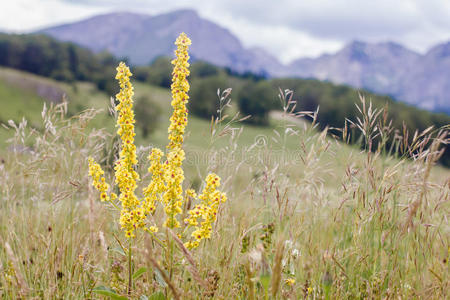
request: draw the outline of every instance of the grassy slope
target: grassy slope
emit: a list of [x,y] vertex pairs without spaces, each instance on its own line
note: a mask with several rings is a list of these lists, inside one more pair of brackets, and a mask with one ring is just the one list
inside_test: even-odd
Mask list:
[[[89,108],[93,108],[101,110],[98,116],[93,120],[92,125],[97,128],[106,128],[109,132],[113,133],[115,121],[108,113],[110,102],[108,95],[96,89],[91,83],[79,83],[72,85],[60,83],[27,73],[10,69],[0,68],[0,102],[4,108],[0,113],[0,120],[4,123],[11,119],[18,123],[24,116],[33,126],[39,126],[44,99],[35,95],[34,91],[21,88],[9,79],[20,80],[21,77],[34,80],[44,85],[58,84],[66,93],[69,101],[69,111],[79,111]],[[162,113],[157,130],[145,140],[138,129],[137,142],[142,145],[151,144],[161,147],[167,142],[167,129],[171,112],[169,91],[163,88],[152,86],[137,82],[135,86],[135,98],[142,96],[148,96],[162,108]],[[190,115],[187,132],[186,147],[203,148],[210,145],[210,121]],[[238,141],[244,146],[251,146],[257,137],[262,136],[269,138],[275,138],[273,131],[282,123],[274,120],[271,127],[261,127],[246,125]],[[295,149],[299,144],[293,139],[287,139],[286,148]],[[217,144],[224,147],[227,142],[223,140]],[[5,131],[2,127],[2,134],[5,135]]]
[[[13,82],[24,78],[45,85],[57,85],[66,92],[69,103],[69,111],[79,111],[89,108],[100,109],[99,113],[90,124],[93,128],[104,128],[113,135],[115,122],[108,112],[110,101],[108,95],[96,89],[94,85],[87,83],[78,83],[74,85],[63,84],[24,72],[2,68],[0,74],[0,83],[3,79],[3,93],[10,93],[14,95],[8,98],[0,97],[1,102],[14,103],[14,107],[7,106],[3,113],[5,119],[12,119],[17,122],[23,116],[28,119],[39,128],[40,115],[44,99],[34,96],[33,91],[21,89]],[[234,158],[239,159],[246,158],[248,169],[248,176],[255,176],[259,173],[256,159],[257,153],[268,150],[257,146],[252,152],[246,152],[248,148],[257,141],[271,142],[271,149],[278,150],[272,152],[270,158],[275,163],[283,155],[280,149],[284,147],[293,159],[300,160],[299,151],[300,139],[294,136],[286,139],[285,142],[273,132],[278,131],[281,135],[284,130],[281,121],[273,120],[270,127],[259,127],[246,124],[237,141],[239,148],[235,153]],[[188,174],[204,173],[210,158],[205,154],[205,150],[212,147],[226,149],[230,146],[229,138],[222,138],[212,142],[210,135],[210,121],[190,115],[188,124],[185,143],[188,160],[197,162],[194,164],[185,164]],[[138,145],[164,148],[167,142],[167,131],[171,111],[169,90],[137,82],[135,82],[135,98],[138,99],[142,96],[147,96],[162,108],[162,112],[157,130],[149,137],[144,140],[138,127],[136,140]],[[358,151],[355,147],[339,144],[333,144],[334,147],[339,147],[334,152],[338,157],[345,158]],[[329,156],[325,156],[321,160],[329,166],[330,170],[335,170],[330,175],[339,170],[344,170],[341,165],[344,160]],[[11,136],[12,132],[7,133],[5,129],[1,127],[0,134],[2,141],[0,145],[4,147],[6,138]],[[336,182],[329,180],[327,175],[325,181],[333,186]],[[292,175],[301,172],[294,169]],[[32,100],[33,106],[29,106]],[[275,138],[279,142],[274,142]],[[5,84],[6,79],[9,83]]]
[[[61,83],[27,73],[10,69],[0,68],[0,102],[4,108],[0,113],[0,120],[5,123],[10,119],[18,122],[24,117],[28,120],[30,120],[32,125],[38,126],[44,101],[43,97],[38,97],[32,89],[22,89],[17,82],[24,78],[38,82],[43,85],[57,85],[66,92],[67,97],[69,101],[69,111],[79,111],[89,108],[102,109],[99,115],[93,122],[94,127],[106,127],[111,133],[114,125],[114,121],[107,113],[110,102],[108,95],[96,89],[92,84],[86,83],[79,83],[72,85]],[[166,89],[137,82],[135,85],[135,92],[136,98],[143,96],[150,96],[151,100],[159,104],[162,109],[161,121],[157,129],[153,135],[146,140],[143,139],[139,132],[137,138],[140,143],[152,143],[160,146],[164,144],[167,138],[166,129],[169,124],[169,117],[171,112],[169,91]],[[190,146],[205,147],[205,142],[209,139],[210,131],[210,122],[190,115],[189,122],[187,145]],[[273,136],[272,130],[276,127],[258,127],[246,125],[242,137],[242,142],[248,145],[252,143],[257,135],[264,135]],[[288,142],[288,147],[294,147],[294,142]]]
[[[69,112],[76,112],[90,108],[98,109],[99,113],[90,124],[93,128],[104,128],[114,136],[115,120],[109,115],[108,108],[110,104],[110,97],[90,83],[78,83],[71,85],[59,82],[24,72],[0,67],[0,102],[3,108],[0,112],[0,121],[5,124],[10,118],[18,123],[24,116],[33,126],[40,127],[41,115],[44,99],[36,95],[34,86],[28,89],[20,87],[21,82],[26,81],[48,86],[57,86],[65,92],[69,103]],[[283,148],[290,152],[292,157],[298,159],[301,154],[298,150],[304,137],[300,138],[294,135],[284,140],[273,132],[277,131],[281,136],[286,128],[278,115],[276,120],[272,118],[270,127],[261,127],[249,125],[237,125],[244,128],[237,141],[240,148],[240,155],[245,155],[245,150],[257,141],[265,140],[270,142],[272,149],[279,150]],[[142,96],[146,96],[162,108],[162,113],[157,128],[153,134],[144,140],[138,127],[136,140],[138,145],[164,147],[167,142],[167,130],[171,113],[170,100],[170,92],[166,89],[141,83],[135,81],[135,98],[138,99]],[[229,144],[229,140],[225,138],[212,142],[210,136],[211,125],[209,121],[190,115],[185,142],[187,154],[191,153],[193,157],[198,158],[205,149],[212,147],[226,148]],[[333,156],[326,156],[322,158],[331,171],[330,175],[337,175],[333,172],[343,172],[343,166],[341,162],[352,156],[357,160],[361,161],[364,157],[358,154],[359,150],[353,146],[332,142],[332,148]],[[12,131],[8,132],[0,126],[0,147],[5,147],[6,139],[11,137]],[[450,171],[437,166],[435,174],[450,174]],[[270,155],[277,156],[277,150]],[[258,146],[255,150],[262,150]]]

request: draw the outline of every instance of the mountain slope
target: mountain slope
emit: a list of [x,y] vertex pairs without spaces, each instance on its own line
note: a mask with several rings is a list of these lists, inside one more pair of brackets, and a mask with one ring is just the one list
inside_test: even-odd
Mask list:
[[291,64],[291,73],[303,77],[312,77],[324,80],[329,80],[336,83],[343,83],[360,88],[367,88],[374,91],[385,93],[392,93],[404,74],[409,72],[409,68],[419,59],[420,55],[392,42],[385,43],[371,44],[355,41],[345,47],[334,55],[324,55],[316,59],[302,59],[295,61]]
[[128,57],[132,64],[146,64],[163,55],[172,55],[174,48],[173,42],[180,32],[186,32],[193,42],[190,53],[193,60],[203,60],[221,66],[231,66],[238,71],[251,71],[257,73],[270,73],[274,70],[281,69],[281,64],[274,58],[270,56],[271,65],[266,64],[269,54],[262,55],[251,50],[245,49],[239,40],[226,29],[202,18],[194,10],[181,10],[156,16],[143,15],[131,13],[116,13],[97,16],[76,23],[63,25],[42,30],[42,32],[61,40],[74,42],[95,51],[107,50],[119,57]]
[[315,78],[341,84],[346,84],[360,88],[365,88],[378,93],[383,93],[418,107],[434,111],[450,112],[450,43],[439,45],[430,50],[427,54],[421,55],[392,42],[372,44],[356,41],[349,44],[335,54],[327,54],[315,59],[300,59],[293,62],[289,68],[289,73],[300,77]]
[[406,73],[400,86],[397,94],[400,99],[407,99],[411,103],[422,108],[446,112],[450,115],[450,41],[436,46],[429,50],[421,59],[417,61],[415,66],[410,72]]

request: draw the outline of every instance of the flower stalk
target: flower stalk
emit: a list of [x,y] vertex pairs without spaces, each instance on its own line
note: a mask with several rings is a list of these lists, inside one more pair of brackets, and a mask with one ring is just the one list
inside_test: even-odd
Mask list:
[[[129,68],[122,62],[118,65],[116,78],[120,86],[120,91],[116,96],[118,103],[116,107],[117,115],[117,132],[121,140],[121,151],[114,167],[115,173],[115,183],[119,190],[119,196],[112,192],[104,177],[104,173],[99,164],[89,157],[89,174],[92,179],[92,184],[100,193],[100,200],[111,204],[118,209],[117,200],[120,204],[120,226],[129,242],[128,256],[129,272],[128,293],[131,293],[132,283],[131,242],[136,236],[137,230],[142,230],[151,234],[168,256],[169,274],[172,274],[174,249],[172,238],[167,233],[165,246],[158,237],[159,226],[166,227],[167,231],[179,228],[179,237],[190,233],[190,237],[185,238],[185,246],[189,249],[193,249],[199,246],[200,242],[211,237],[212,226],[216,219],[220,203],[226,201],[226,195],[218,190],[220,179],[216,174],[209,174],[206,179],[206,186],[198,197],[193,189],[183,190],[183,183],[185,178],[182,166],[185,159],[185,153],[183,149],[184,135],[188,120],[188,111],[186,106],[188,102],[189,83],[187,79],[189,75],[188,50],[192,41],[182,32],[175,42],[177,48],[175,52],[176,58],[171,62],[173,66],[171,92],[172,97],[171,104],[173,110],[168,131],[168,144],[166,148],[166,153],[157,148],[153,148],[148,157],[150,164],[148,171],[151,176],[151,181],[142,190],[142,198],[137,194],[137,184],[140,179],[139,175],[135,170],[138,163],[134,141],[135,136],[133,102],[134,91],[130,79],[132,75]],[[188,218],[180,218],[184,201],[197,202],[193,209],[188,212]],[[155,214],[158,207],[162,208],[166,220],[157,219]],[[186,226],[181,229],[180,222],[184,222]]]

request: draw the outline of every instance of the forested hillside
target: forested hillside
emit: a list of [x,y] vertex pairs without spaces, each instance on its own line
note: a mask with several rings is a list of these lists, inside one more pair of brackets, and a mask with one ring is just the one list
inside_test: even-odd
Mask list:
[[111,74],[114,74],[117,61],[114,57],[107,53],[94,54],[89,50],[81,47],[69,42],[60,42],[54,39],[44,35],[26,35],[4,34],[0,33],[0,65],[29,72],[35,74],[66,82],[81,81],[87,81],[95,83],[101,90],[105,90],[111,93],[115,91],[114,78],[111,78]]

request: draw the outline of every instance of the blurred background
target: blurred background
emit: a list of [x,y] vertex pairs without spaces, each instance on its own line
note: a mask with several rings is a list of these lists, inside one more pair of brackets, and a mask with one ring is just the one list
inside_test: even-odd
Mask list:
[[[186,32],[192,40],[191,55],[191,94],[190,111],[200,120],[209,120],[220,107],[216,89],[232,88],[233,107],[229,110],[252,116],[246,122],[259,129],[270,127],[277,118],[276,111],[281,109],[278,99],[279,90],[292,89],[297,105],[295,111],[315,111],[320,106],[318,118],[321,127],[344,127],[346,118],[354,120],[358,112],[354,104],[359,102],[359,93],[370,99],[378,109],[387,105],[396,130],[402,131],[404,126],[411,132],[433,126],[437,128],[450,124],[450,1],[440,0],[364,1],[355,0],[283,1],[224,1],[66,0],[17,0],[4,2],[0,11],[0,99],[3,108],[0,113],[0,122],[18,121],[25,116],[36,128],[43,102],[59,102],[64,96],[69,102],[69,113],[74,114],[89,107],[104,108],[109,104],[109,97],[117,93],[117,85],[114,79],[115,67],[121,59],[131,65],[139,92],[136,98],[141,126],[139,134],[143,138],[162,139],[165,129],[158,135],[158,128],[166,128],[159,117],[170,111],[168,91],[171,81],[171,60],[174,48],[173,42],[180,32]],[[112,123],[106,112],[96,125],[109,127]]]

